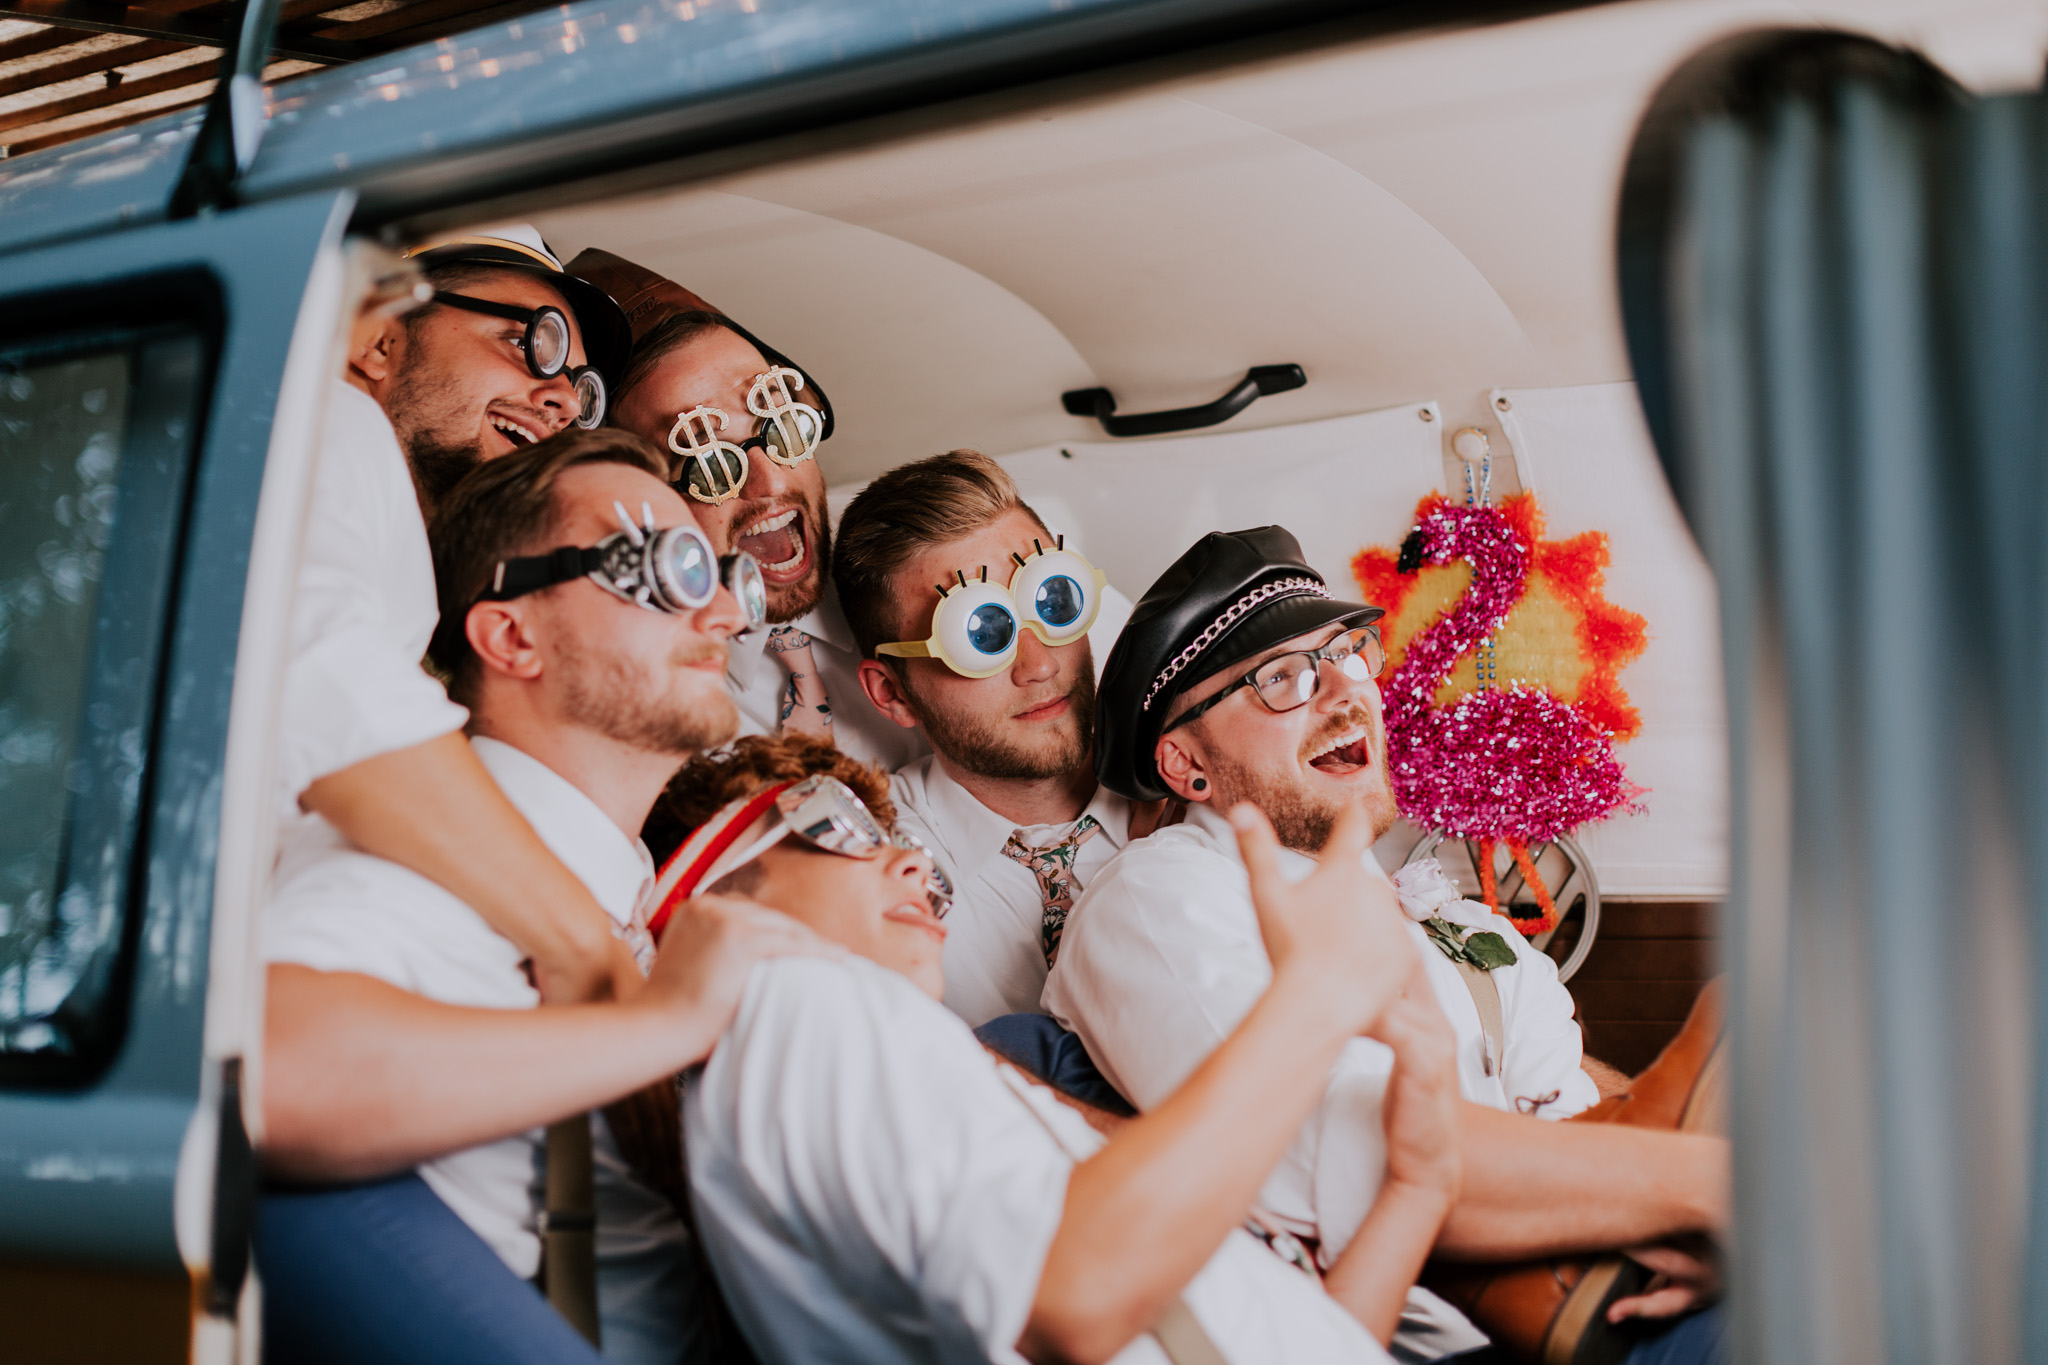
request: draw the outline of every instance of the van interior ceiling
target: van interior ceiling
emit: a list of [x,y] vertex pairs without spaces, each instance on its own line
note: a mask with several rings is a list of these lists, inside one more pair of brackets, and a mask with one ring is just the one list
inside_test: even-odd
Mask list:
[[[1614,270],[1615,208],[1630,139],[1654,90],[1688,56],[1733,31],[1838,26],[1923,50],[1977,89],[2030,87],[2048,36],[2042,8],[2003,0],[1830,0],[1825,4],[1660,0],[1603,5],[1514,22],[1339,44],[792,160],[659,192],[539,213],[539,227],[565,253],[597,245],[691,285],[815,371],[839,408],[839,433],[821,455],[839,507],[862,482],[905,460],[964,444],[1001,457],[1035,501],[1134,597],[1194,537],[1216,525],[1284,521],[1331,581],[1350,583],[1350,558],[1366,545],[1398,545],[1422,494],[1463,488],[1455,434],[1475,426],[1486,438],[1494,496],[1536,491],[1552,535],[1608,534],[1610,598],[1649,617],[1649,647],[1621,676],[1645,727],[1619,751],[1648,809],[1579,832],[1609,905],[1606,933],[1654,943],[1591,958],[1574,983],[1593,1048],[1630,1067],[1654,1057],[1715,965],[1713,905],[1728,891],[1725,732],[1713,581],[1668,493],[1630,383]],[[1061,404],[1068,391],[1104,386],[1125,414],[1211,403],[1257,366],[1292,365],[1308,378],[1202,433],[1119,441]],[[1422,835],[1404,824],[1380,851],[1398,865]]]

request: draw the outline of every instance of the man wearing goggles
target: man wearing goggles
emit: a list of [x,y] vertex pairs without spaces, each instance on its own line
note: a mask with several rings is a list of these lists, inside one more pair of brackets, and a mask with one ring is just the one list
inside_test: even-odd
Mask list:
[[571,262],[571,270],[619,298],[636,338],[631,362],[613,397],[614,421],[671,453],[671,477],[708,536],[722,552],[749,551],[760,563],[768,594],[770,627],[735,645],[728,681],[749,733],[775,734],[791,729],[831,739],[849,754],[893,769],[925,752],[916,734],[899,729],[862,702],[855,675],[860,659],[827,578],[831,558],[825,480],[816,452],[834,430],[833,406],[814,375],[691,291],[645,268],[600,250],[588,250]]
[[[1134,834],[1132,803],[1097,786],[1089,766],[1095,710],[1095,675],[1090,630],[1110,631],[1130,608],[1076,549],[1046,528],[999,465],[973,452],[951,452],[886,472],[855,498],[843,515],[835,575],[853,633],[871,656],[861,665],[860,681],[879,712],[927,737],[934,753],[900,770],[892,787],[898,807],[951,873],[960,900],[947,948],[948,1005],[977,1028],[1014,1013],[1034,1013],[1072,901]],[[1048,1079],[1067,1081],[1057,1054],[1020,1053],[1010,1025],[998,1024],[988,1040]],[[1098,1096],[1084,1068],[1072,1088]],[[1158,810],[1139,813],[1139,835]]]
[[[1376,607],[1338,600],[1282,527],[1206,535],[1151,586],[1113,650],[1102,678],[1094,770],[1103,785],[1134,801],[1171,795],[1187,803],[1186,820],[1126,849],[1088,886],[1045,984],[1044,1007],[1081,1038],[1104,1074],[1142,1111],[1161,1106],[1259,1000],[1268,979],[1267,951],[1227,809],[1250,802],[1272,819],[1289,876],[1330,864],[1333,828],[1364,811],[1376,839],[1395,820],[1377,676],[1383,664]],[[1714,1138],[1666,1133],[1595,1134],[1600,1125],[1554,1124],[1597,1101],[1571,999],[1550,959],[1526,943],[1510,922],[1463,901],[1455,911],[1427,909],[1404,928],[1421,955],[1428,988],[1455,1031],[1457,1085],[1466,1098],[1466,1184],[1449,1224],[1459,1258],[1509,1260],[1568,1246],[1596,1250],[1724,1229],[1725,1144]],[[1388,1058],[1374,1042],[1346,1046],[1324,1104],[1263,1190],[1263,1206],[1289,1233],[1341,1249],[1356,1232],[1391,1169],[1380,1143]],[[1433,1358],[1481,1348],[1487,1339],[1446,1302],[1418,1289],[1403,1320],[1402,1344],[1412,1357]],[[1491,934],[1511,957],[1452,959],[1441,939]],[[1668,1301],[1623,1296],[1619,1313],[1671,1312]],[[1355,880],[1385,882],[1377,862],[1347,854]],[[1542,1216],[1522,1224],[1502,1212],[1533,1194]],[[1433,938],[1419,921],[1454,912],[1449,928]]]
[[[937,1003],[948,971],[924,853],[882,842],[892,814],[882,775],[818,741],[753,738],[684,766],[662,801],[677,827],[694,829],[663,877],[671,892],[741,893],[799,919],[852,954],[842,962],[773,962],[756,971],[741,1011],[685,1094],[685,1147],[698,1231],[735,1315],[764,1360],[1075,1359],[1196,1362],[1385,1362],[1380,1346],[1439,1223],[1457,1174],[1448,1129],[1457,1101],[1441,1059],[1446,1025],[1421,993],[1403,990],[1419,963],[1379,947],[1402,932],[1388,890],[1326,875],[1292,886],[1271,874],[1272,836],[1247,810],[1244,839],[1280,957],[1266,1004],[1169,1105],[1100,1137],[1048,1091],[993,1060]],[[1237,1226],[1294,1123],[1320,1098],[1331,1058],[1355,1032],[1386,1039],[1399,1057],[1400,1114],[1385,1136],[1394,1161],[1412,1180],[1321,1278],[1279,1258]],[[1362,851],[1364,820],[1335,836]]]
[[[272,1171],[307,1182],[375,1180],[375,1184],[266,1195],[260,1252],[272,1353],[288,1359],[600,1359],[531,1287],[545,1237],[550,1298],[597,1304],[606,1360],[687,1360],[700,1323],[685,1232],[671,1201],[676,1157],[645,1138],[675,1120],[674,1073],[702,1059],[730,1017],[754,963],[778,952],[831,950],[798,924],[754,906],[702,897],[674,912],[657,951],[645,917],[655,866],[637,835],[663,786],[693,751],[730,740],[737,718],[722,683],[724,645],[745,621],[654,449],[624,431],[571,432],[481,467],[448,494],[432,542],[442,615],[429,655],[464,706],[488,780],[565,860],[607,928],[651,969],[629,999],[543,1011],[516,945],[457,894],[334,838],[288,852],[263,915],[267,989],[264,1161]],[[567,1216],[536,1229],[534,1129],[546,1123],[550,1164],[580,1144],[556,1136],[579,1128],[599,1220],[589,1243],[597,1284],[576,1296],[577,1257],[554,1258]],[[408,1353],[393,1340],[460,1323],[460,1344]],[[375,1246],[378,1270],[365,1280],[362,1245]],[[367,1201],[360,1223],[332,1213]],[[540,556],[520,552],[559,541],[569,548]]]
[[[508,225],[425,246],[413,255],[424,274],[397,275],[363,305],[350,337],[345,378],[329,391],[291,620],[292,642],[278,728],[282,803],[295,815],[280,832],[288,857],[298,841],[331,838],[330,825],[357,846],[397,861],[458,893],[532,956],[536,978],[550,999],[573,1000],[608,990],[630,970],[596,903],[497,790],[461,733],[466,714],[418,664],[436,622],[435,585],[423,513],[460,473],[587,418],[571,372],[585,356],[608,368],[623,362],[629,335],[623,314],[602,292],[566,274],[531,226]],[[415,306],[434,291],[457,306]]]

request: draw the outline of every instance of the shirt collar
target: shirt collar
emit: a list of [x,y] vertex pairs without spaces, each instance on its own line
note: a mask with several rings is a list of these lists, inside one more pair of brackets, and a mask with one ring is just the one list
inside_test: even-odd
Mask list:
[[[955,780],[935,754],[926,760],[925,788],[931,824],[944,846],[954,870],[963,878],[975,878],[992,860],[1001,858],[1005,844],[1019,826],[988,807]],[[1112,848],[1121,849],[1128,840],[1131,807],[1128,801],[1100,785],[1082,814],[1094,816]]]
[[487,737],[476,737],[471,742],[480,760],[510,800],[561,862],[583,883],[604,910],[621,924],[629,924],[654,871],[651,855],[639,839],[627,836],[583,791],[538,760],[507,743]]

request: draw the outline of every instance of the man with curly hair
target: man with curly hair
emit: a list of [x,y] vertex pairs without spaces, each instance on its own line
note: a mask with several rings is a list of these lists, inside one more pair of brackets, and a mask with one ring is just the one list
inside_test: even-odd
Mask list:
[[[853,954],[835,962],[766,962],[754,970],[737,1015],[685,1095],[686,1148],[699,1229],[733,1312],[763,1359],[1231,1361],[1384,1361],[1383,1341],[1459,1184],[1451,1043],[1387,888],[1328,871],[1290,885],[1278,876],[1272,829],[1249,806],[1233,813],[1275,964],[1273,989],[1173,1099],[1103,1138],[1041,1088],[986,1053],[942,1005],[946,899],[928,854],[900,834],[881,774],[813,742],[755,739],[687,764],[664,797],[665,817],[692,830],[664,873],[665,906],[701,890],[743,894],[790,915]],[[1396,1054],[1387,1185],[1360,1235],[1321,1279],[1238,1226],[1266,1172],[1318,1098],[1339,1048],[1361,1031],[1385,1040]],[[1332,833],[1333,848],[1362,854],[1367,822],[1356,812]]]

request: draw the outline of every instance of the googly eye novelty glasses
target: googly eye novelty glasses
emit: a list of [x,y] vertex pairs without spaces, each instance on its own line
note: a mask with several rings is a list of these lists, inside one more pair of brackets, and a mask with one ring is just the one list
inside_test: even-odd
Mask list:
[[891,847],[924,854],[932,867],[925,881],[925,891],[935,918],[943,919],[951,908],[953,892],[950,882],[922,842],[899,825],[885,830],[859,796],[848,785],[829,775],[816,774],[782,789],[773,800],[779,819],[751,847],[718,863],[715,876],[720,878],[753,860],[785,837],[794,837],[811,847],[834,854],[868,861]]
[[1020,629],[1029,629],[1049,648],[1068,644],[1084,635],[1096,620],[1106,577],[1077,552],[1065,549],[1062,536],[1050,550],[1035,538],[1031,556],[1011,555],[1016,567],[1007,588],[990,582],[984,565],[977,580],[956,569],[956,583],[937,585],[942,599],[935,610],[929,639],[880,644],[877,654],[909,658],[937,658],[955,673],[971,678],[986,678],[1009,668],[1017,655]]
[[747,481],[749,451],[758,448],[777,464],[792,468],[811,458],[822,438],[825,423],[818,409],[793,397],[805,387],[804,375],[791,367],[776,365],[754,378],[746,399],[748,411],[758,419],[756,433],[735,444],[721,435],[731,423],[724,409],[702,404],[678,415],[666,444],[682,461],[675,478],[694,500],[715,505],[737,497]]
[[433,301],[458,309],[524,323],[526,331],[519,344],[530,372],[535,378],[546,379],[566,374],[580,404],[575,426],[591,430],[602,424],[607,408],[607,391],[603,376],[594,366],[570,367],[571,333],[568,319],[561,309],[550,306],[531,309],[444,291],[434,291]]
[[721,585],[731,591],[745,619],[745,630],[756,629],[766,621],[767,593],[757,561],[744,551],[719,558],[703,533],[691,522],[657,529],[650,504],[643,503],[641,523],[636,525],[622,503],[613,503],[623,529],[590,547],[564,546],[544,555],[500,560],[480,601],[508,601],[557,584],[586,577],[619,599],[658,612],[677,614],[701,608],[711,602]]

